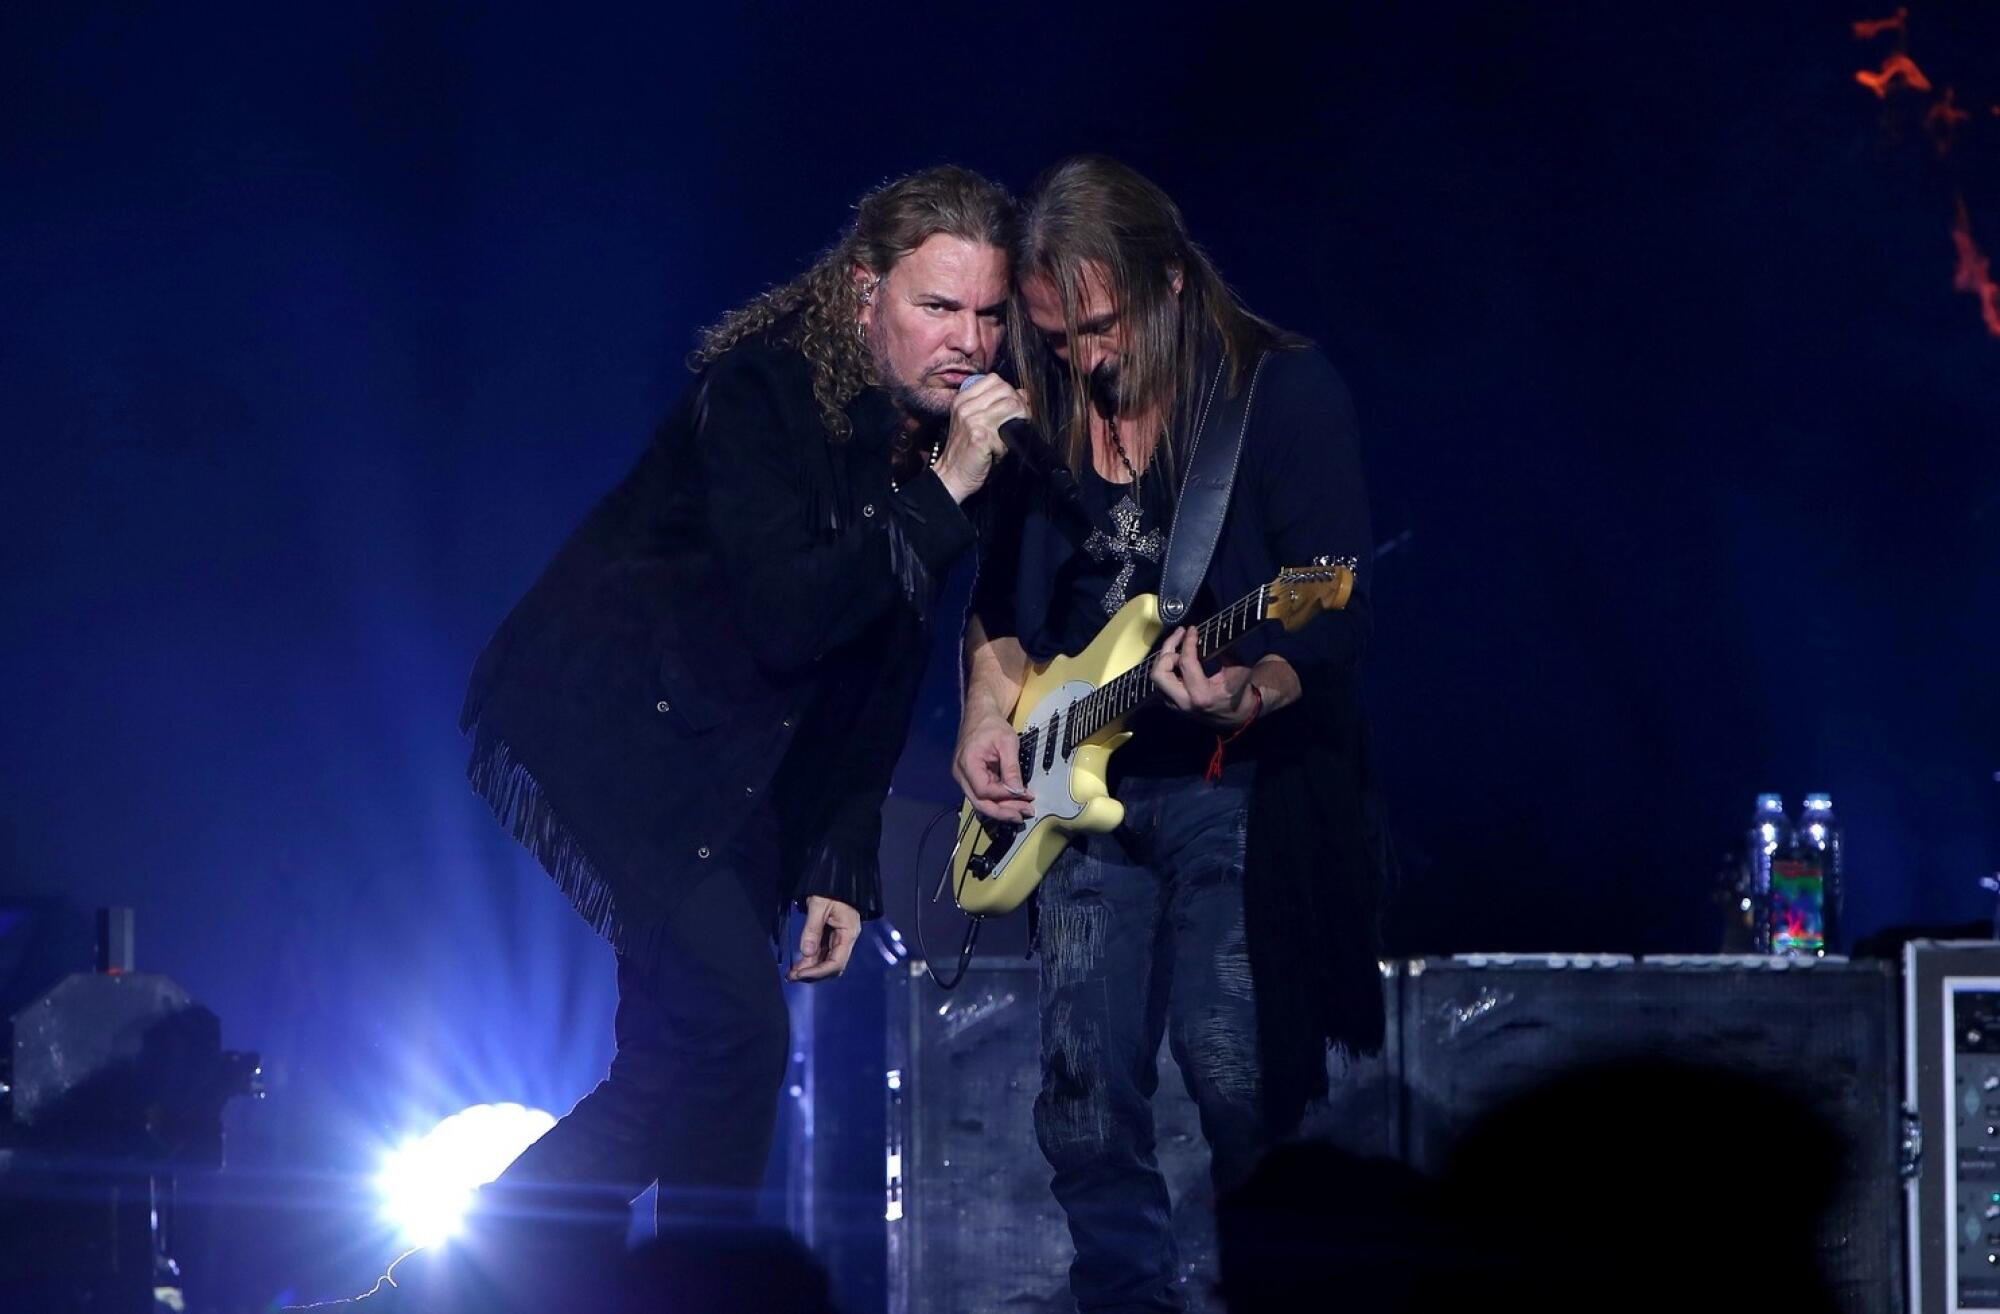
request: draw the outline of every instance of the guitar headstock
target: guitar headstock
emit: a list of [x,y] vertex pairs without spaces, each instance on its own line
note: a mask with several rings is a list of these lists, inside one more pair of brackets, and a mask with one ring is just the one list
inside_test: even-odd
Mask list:
[[1286,631],[1296,631],[1321,611],[1342,609],[1347,605],[1354,583],[1353,560],[1322,558],[1312,566],[1284,568],[1265,588],[1265,616],[1280,621]]

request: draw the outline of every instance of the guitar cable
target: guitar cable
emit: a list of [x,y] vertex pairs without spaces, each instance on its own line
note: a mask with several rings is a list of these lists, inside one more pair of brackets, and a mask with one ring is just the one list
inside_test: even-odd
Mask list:
[[[920,880],[912,882],[914,911],[913,931],[917,944],[917,952],[924,963],[926,972],[941,990],[951,991],[961,982],[967,970],[983,919],[976,915],[968,916],[966,932],[959,951],[957,969],[948,981],[940,977],[926,948],[923,924],[924,903]],[[932,903],[939,902],[951,873],[951,857],[956,854],[977,814],[970,811],[946,860],[931,898]],[[953,808],[941,808],[926,826],[916,850],[916,857],[919,861],[938,822],[952,816]]]

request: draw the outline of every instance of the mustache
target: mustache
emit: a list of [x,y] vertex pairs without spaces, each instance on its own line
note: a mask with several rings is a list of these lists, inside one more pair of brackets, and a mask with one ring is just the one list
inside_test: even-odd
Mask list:
[[1113,418],[1123,407],[1127,399],[1120,385],[1120,374],[1117,364],[1110,360],[1101,360],[1091,371],[1086,379],[1090,400],[1101,416],[1107,419]]

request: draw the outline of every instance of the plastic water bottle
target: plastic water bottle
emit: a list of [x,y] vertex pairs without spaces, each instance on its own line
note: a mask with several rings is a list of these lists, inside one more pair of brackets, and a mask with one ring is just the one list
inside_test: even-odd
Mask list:
[[1800,828],[1792,828],[1784,846],[1771,858],[1768,915],[1769,953],[1793,956],[1818,956],[1826,952],[1827,868],[1826,828],[1822,825],[1810,839],[1804,827],[1816,824],[1821,812],[1810,807],[1801,814]]
[[1799,857],[1809,865],[1817,867],[1820,886],[1820,952],[1832,952],[1838,944],[1844,895],[1844,865],[1842,833],[1828,793],[1813,793],[1806,796],[1805,805],[1795,832],[1795,842]]
[[1755,813],[1747,836],[1746,857],[1749,873],[1749,897],[1752,901],[1753,923],[1753,949],[1761,954],[1773,952],[1771,933],[1771,903],[1773,864],[1790,849],[1791,829],[1784,812],[1781,795],[1773,793],[1757,795]]

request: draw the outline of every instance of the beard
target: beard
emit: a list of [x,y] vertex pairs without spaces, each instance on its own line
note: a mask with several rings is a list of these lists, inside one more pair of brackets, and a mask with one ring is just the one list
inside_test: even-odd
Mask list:
[[937,420],[949,415],[955,391],[948,386],[925,382],[931,370],[957,366],[976,372],[977,367],[965,361],[934,362],[925,372],[913,378],[905,378],[894,369],[879,327],[869,334],[869,350],[873,375],[894,402],[905,414],[924,420]]
[[884,387],[896,405],[907,414],[923,420],[940,420],[950,413],[952,390],[902,380],[883,371]]
[[1087,381],[1090,400],[1100,415],[1109,420],[1128,408],[1131,400],[1123,388],[1118,363],[1108,358],[1098,362],[1089,375]]

